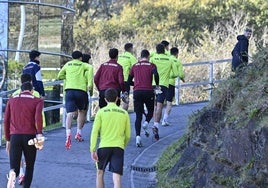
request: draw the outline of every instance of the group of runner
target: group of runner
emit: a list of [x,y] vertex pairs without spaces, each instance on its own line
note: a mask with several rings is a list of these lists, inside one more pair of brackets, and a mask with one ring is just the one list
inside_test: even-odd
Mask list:
[[[121,176],[123,172],[124,150],[130,139],[130,121],[128,112],[130,88],[133,86],[133,96],[134,110],[136,114],[135,126],[136,136],[136,147],[142,147],[141,134],[141,126],[144,130],[146,136],[149,136],[149,124],[152,118],[154,118],[154,122],[152,126],[152,130],[155,140],[159,140],[159,127],[161,118],[163,127],[169,125],[168,118],[171,110],[172,102],[175,92],[175,80],[178,76],[184,82],[184,75],[181,62],[178,59],[179,50],[175,47],[168,49],[169,44],[167,41],[163,41],[156,46],[156,52],[151,53],[145,49],[141,51],[139,58],[134,57],[133,43],[128,43],[124,45],[125,52],[119,55],[119,50],[115,48],[109,49],[109,54],[110,60],[100,65],[94,76],[93,67],[89,62],[90,55],[77,51],[72,52],[72,60],[68,62],[63,66],[58,74],[57,78],[64,80],[64,94],[65,106],[67,114],[66,123],[66,140],[65,145],[66,149],[70,149],[72,137],[71,128],[73,117],[77,117],[77,130],[74,138],[79,142],[83,142],[82,131],[86,118],[86,114],[88,109],[88,95],[92,96],[94,83],[99,93],[99,109],[95,118],[92,130],[90,142],[90,149],[92,158],[97,164],[97,187],[104,185],[103,178],[104,171],[108,163],[110,171],[114,173],[114,184],[120,187],[121,183]],[[31,75],[32,79],[22,83],[22,90],[13,96],[23,101],[24,97],[37,99],[45,96],[40,69],[39,60],[40,52],[33,50],[30,54],[30,61],[24,68],[24,73],[22,77],[28,74]],[[5,132],[7,140],[7,152],[12,154],[10,156],[11,161],[8,186],[14,185],[14,180],[21,171],[20,164],[21,152],[18,156],[14,149],[14,134],[20,134],[25,135],[26,133],[11,123],[13,117],[10,113],[19,113],[11,111],[13,107],[10,107],[9,117],[5,117]],[[33,146],[29,146],[24,138],[23,144],[28,146],[31,150],[24,151],[27,172],[20,181],[24,183],[24,187],[30,186],[32,179],[33,168],[35,160],[29,161],[29,155],[28,151],[33,153]],[[32,108],[32,112],[26,112],[34,117],[28,125],[32,124],[34,128],[36,124],[39,126],[37,131],[39,138],[42,133],[39,125],[43,125],[42,111],[41,116],[37,115],[36,107],[34,104],[28,108]],[[31,139],[35,136],[34,129],[28,130],[27,135],[30,134]],[[166,110],[162,120],[162,111],[166,100]],[[39,94],[39,96],[33,96],[33,87]],[[146,120],[142,123],[143,114]],[[122,108],[119,106],[122,98]],[[40,146],[37,142],[36,149]],[[25,92],[28,95],[20,95]]]
[[[162,117],[162,112],[165,101],[168,103],[162,121],[163,126],[169,126],[168,118],[171,110],[172,103],[175,93],[175,79],[179,77],[184,83],[184,74],[181,63],[178,59],[179,51],[177,47],[172,47],[169,52],[169,42],[163,41],[156,46],[156,52],[152,53],[145,49],[141,51],[139,60],[134,56],[133,43],[126,43],[124,47],[125,51],[119,55],[119,50],[115,48],[109,49],[109,55],[110,59],[106,62],[102,63],[93,76],[93,67],[83,65],[82,58],[83,54],[78,51],[72,53],[73,59],[64,65],[58,75],[58,79],[65,79],[65,102],[67,114],[66,129],[66,141],[65,145],[68,150],[71,146],[71,134],[70,125],[74,113],[78,110],[78,119],[82,120],[81,123],[84,123],[84,118],[79,118],[79,114],[85,117],[85,113],[88,107],[88,101],[86,91],[92,89],[94,83],[99,93],[99,109],[94,119],[90,140],[90,150],[92,159],[96,162],[97,168],[97,174],[96,187],[104,187],[104,181],[103,179],[105,167],[109,164],[109,170],[113,172],[114,187],[120,187],[123,172],[124,150],[128,143],[131,135],[130,121],[128,112],[130,88],[133,86],[133,96],[134,110],[136,114],[135,126],[136,136],[136,147],[142,147],[141,134],[141,127],[143,127],[146,136],[149,136],[148,126],[152,118],[154,118],[152,129],[155,141],[159,139],[159,128]],[[78,130],[75,139],[79,141],[83,141],[81,134],[80,124],[78,124]],[[142,123],[143,114],[146,120]],[[81,139],[77,139],[78,134]]]

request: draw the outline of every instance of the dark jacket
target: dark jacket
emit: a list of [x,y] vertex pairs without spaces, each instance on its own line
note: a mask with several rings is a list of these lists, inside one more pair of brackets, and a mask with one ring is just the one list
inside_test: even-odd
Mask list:
[[245,35],[238,35],[237,38],[238,41],[235,46],[232,52],[233,59],[232,60],[232,67],[234,71],[238,66],[242,65],[246,65],[248,62],[248,51],[249,41]]
[[23,74],[27,73],[31,75],[32,79],[32,83],[35,90],[39,92],[40,96],[45,96],[44,86],[43,85],[41,72],[41,68],[39,64],[39,61],[35,60],[31,60],[23,69]]

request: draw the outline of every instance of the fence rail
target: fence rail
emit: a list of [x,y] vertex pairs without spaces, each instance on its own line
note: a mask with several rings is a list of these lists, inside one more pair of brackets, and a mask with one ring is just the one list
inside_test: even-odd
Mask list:
[[[179,91],[181,88],[199,86],[204,85],[208,85],[210,86],[207,90],[210,101],[212,94],[213,90],[212,89],[214,84],[222,81],[224,80],[215,80],[214,75],[214,64],[221,63],[230,63],[232,59],[223,59],[221,60],[216,60],[208,61],[183,64],[184,67],[188,67],[202,65],[209,65],[209,79],[206,81],[199,82],[185,83],[180,84],[179,79],[177,79],[175,89],[175,104],[178,105],[180,104],[180,93]],[[17,89],[12,90],[0,92],[0,137],[1,135],[0,142],[0,146],[2,146],[2,142],[3,116],[3,109],[4,105],[3,101],[8,99],[9,95],[11,95]],[[63,128],[65,126],[66,116],[64,101],[45,100],[45,102],[51,102],[57,104],[52,106],[46,107],[44,108],[44,112],[45,112],[58,109],[62,109],[62,124]],[[98,100],[98,96],[94,96],[89,98],[89,108],[87,117],[88,121],[91,116],[92,112],[91,110],[92,104],[94,101]],[[52,82],[46,82],[45,81],[44,86],[52,86],[56,85],[63,84],[63,81],[54,81]]]

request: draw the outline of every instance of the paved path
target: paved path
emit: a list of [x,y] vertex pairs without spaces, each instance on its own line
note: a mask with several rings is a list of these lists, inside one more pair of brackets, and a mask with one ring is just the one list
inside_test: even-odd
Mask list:
[[[61,128],[57,130],[51,131],[46,134],[47,139],[43,150],[38,152],[35,167],[34,176],[31,188],[88,188],[95,187],[95,183],[96,171],[94,162],[91,159],[89,149],[89,138],[93,121],[85,125],[82,133],[85,139],[81,144],[73,141],[71,149],[67,151],[64,146],[65,140],[65,129]],[[130,142],[125,151],[125,160],[124,173],[122,180],[123,188],[152,188],[157,186],[156,173],[154,167],[159,157],[165,148],[180,137],[185,131],[188,120],[188,116],[195,111],[204,107],[207,103],[194,103],[196,104],[191,104],[176,106],[173,107],[170,118],[171,126],[159,128],[160,140],[155,143],[152,139],[152,132],[149,138],[146,138],[142,132],[142,139],[143,147],[138,149],[135,145],[135,132],[134,128],[135,114],[131,113],[132,136]],[[9,170],[9,161],[3,146],[0,150],[0,188],[6,188],[6,174]],[[105,175],[106,188],[113,188],[111,173],[108,170]],[[73,135],[75,132],[77,127],[73,126],[72,129]]]

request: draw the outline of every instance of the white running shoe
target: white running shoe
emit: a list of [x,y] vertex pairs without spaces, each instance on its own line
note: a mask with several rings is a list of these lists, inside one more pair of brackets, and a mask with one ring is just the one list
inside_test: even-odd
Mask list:
[[12,168],[9,172],[9,174],[7,176],[8,181],[7,186],[7,188],[15,188],[16,178],[16,174]]
[[145,121],[142,126],[144,130],[148,130],[149,123],[146,121]]
[[162,122],[162,126],[170,126],[170,124],[167,120],[163,120]]
[[142,126],[145,132],[145,136],[148,137],[149,137],[148,126],[149,128],[149,123],[146,121],[145,121]]
[[142,147],[141,138],[140,136],[136,136],[136,146],[138,147]]

